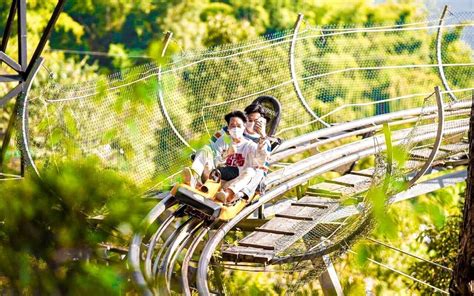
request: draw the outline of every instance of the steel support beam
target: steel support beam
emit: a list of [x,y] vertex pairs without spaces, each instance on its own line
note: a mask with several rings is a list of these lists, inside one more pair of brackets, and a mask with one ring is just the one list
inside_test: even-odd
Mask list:
[[60,14],[63,10],[66,0],[59,0],[46,27],[43,32],[42,36],[37,46],[29,63],[25,72],[25,76],[29,75],[36,61],[41,55],[48,40],[51,34],[51,32],[55,25]]
[[21,71],[24,72],[27,67],[27,38],[26,15],[26,0],[17,0],[17,15],[18,37],[18,62],[21,67]]
[[14,70],[18,72],[21,72],[21,66],[4,52],[5,51],[0,51],[0,61],[5,63]]
[[[8,101],[17,96],[17,99],[4,136],[0,152],[0,172],[3,171],[3,164],[14,127],[15,128],[19,113],[22,113],[22,141],[23,143],[21,151],[21,175],[24,176],[25,157],[32,163],[31,154],[25,156],[25,152],[28,152],[28,138],[26,129],[27,125],[26,111],[27,105],[27,96],[33,80],[37,73],[42,62],[41,55],[59,16],[63,9],[66,0],[59,0],[37,46],[29,63],[27,53],[27,31],[26,0],[13,0],[6,24],[0,49],[0,63],[4,62],[11,68],[16,71],[19,75],[12,75],[8,74],[0,75],[0,82],[20,82],[17,86],[0,99],[0,107],[3,107]],[[18,62],[15,61],[5,53],[10,35],[15,15],[17,16],[18,44]]]
[[319,280],[324,296],[333,296],[335,295],[340,296],[344,296],[343,290],[338,277],[335,269],[329,256],[325,254],[322,258],[327,269],[319,276]]
[[5,52],[9,39],[11,31],[12,24],[13,24],[14,17],[16,13],[16,7],[17,9],[16,1],[12,1],[12,3],[8,17],[4,31],[0,48],[1,51]]
[[23,86],[21,83],[7,93],[4,97],[0,99],[0,108],[4,106],[8,101],[14,97],[16,97],[21,91]]

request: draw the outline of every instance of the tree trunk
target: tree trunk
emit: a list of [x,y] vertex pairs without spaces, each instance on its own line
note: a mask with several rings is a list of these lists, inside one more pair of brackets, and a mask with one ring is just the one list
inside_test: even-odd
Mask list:
[[463,221],[461,227],[457,261],[454,270],[450,285],[450,295],[474,295],[474,93],[473,93],[470,122],[469,125],[469,133],[468,137],[469,141],[469,158],[466,193],[465,198],[463,214]]

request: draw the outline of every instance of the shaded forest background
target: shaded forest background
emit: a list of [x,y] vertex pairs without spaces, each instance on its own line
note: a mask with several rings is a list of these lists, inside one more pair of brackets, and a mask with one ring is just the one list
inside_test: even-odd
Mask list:
[[[174,48],[175,52],[192,51],[253,40],[292,28],[298,12],[304,13],[306,23],[317,26],[364,26],[404,24],[425,19],[430,14],[419,1],[392,1],[376,4],[363,0],[347,2],[290,0],[206,1],[202,0],[180,1],[70,0],[66,4],[44,55],[48,69],[55,75],[58,83],[73,84],[157,59],[157,46],[167,30],[174,32]],[[94,158],[75,163],[65,163],[58,174],[51,172],[43,181],[32,179],[0,184],[0,290],[32,294],[38,290],[48,293],[73,294],[95,293],[108,294],[136,293],[122,255],[108,252],[107,246],[97,249],[98,245],[110,245],[126,247],[130,236],[153,203],[141,201],[135,193],[140,190],[139,185],[111,171],[98,170]],[[448,266],[452,266],[460,212],[459,207],[464,185],[460,185],[397,204],[388,210],[393,220],[391,231],[375,232],[372,236],[405,250]],[[379,295],[419,294],[432,293],[429,289],[368,262],[368,257],[382,261],[440,287],[446,287],[449,274],[386,249],[363,241],[354,247],[359,255],[346,255],[335,265],[347,295],[361,295],[369,287]],[[266,295],[284,294],[284,290],[275,274],[232,272],[227,275],[226,287],[231,294]],[[30,57],[56,1],[30,0],[28,4],[28,32]],[[421,37],[399,48],[399,57],[403,59],[403,54],[425,56],[432,39]],[[454,62],[470,61],[471,57],[465,55],[467,48],[458,42],[460,33],[455,31],[445,40],[452,43],[448,60]],[[316,280],[301,288],[301,295],[319,295],[318,284]],[[0,117],[0,129],[4,132],[12,107],[10,103]],[[10,6],[9,1],[1,1],[0,6],[0,20],[6,20]],[[435,75],[430,72],[410,85],[414,89]],[[16,39],[11,38],[7,53],[16,57]],[[465,80],[453,81],[459,87],[465,86]],[[44,75],[38,79],[45,82],[50,78]],[[391,82],[395,78],[383,77]],[[387,40],[396,44],[398,40]]]

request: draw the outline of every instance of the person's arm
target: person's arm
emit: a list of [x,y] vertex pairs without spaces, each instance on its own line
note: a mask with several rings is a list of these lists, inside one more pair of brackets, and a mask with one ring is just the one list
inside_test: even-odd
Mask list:
[[224,128],[214,134],[211,138],[210,144],[209,144],[212,149],[214,156],[214,158],[217,163],[221,163],[224,162],[227,155],[227,151],[229,148],[229,143],[230,139],[229,134],[228,136],[225,128]]
[[265,128],[266,128],[266,122],[265,118],[261,117],[263,118],[259,118],[255,124],[255,130],[260,136],[258,143],[258,149],[259,151],[263,151],[267,150],[269,145],[270,145],[269,141],[267,140]]
[[260,168],[264,167],[266,162],[267,162],[269,154],[268,146],[267,145],[268,141],[266,140],[262,140],[262,141],[257,144],[257,143],[252,142],[249,144],[250,148],[249,149],[250,157],[252,165],[251,166],[255,168]]

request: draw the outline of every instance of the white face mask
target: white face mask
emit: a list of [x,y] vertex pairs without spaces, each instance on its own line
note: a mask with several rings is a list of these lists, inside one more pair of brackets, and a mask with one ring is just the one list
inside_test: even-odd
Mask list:
[[253,131],[253,127],[254,129],[255,122],[253,122],[247,121],[245,125],[246,125],[246,129],[249,131]]
[[244,129],[242,128],[235,127],[230,129],[229,128],[229,133],[232,138],[241,139],[243,137]]

